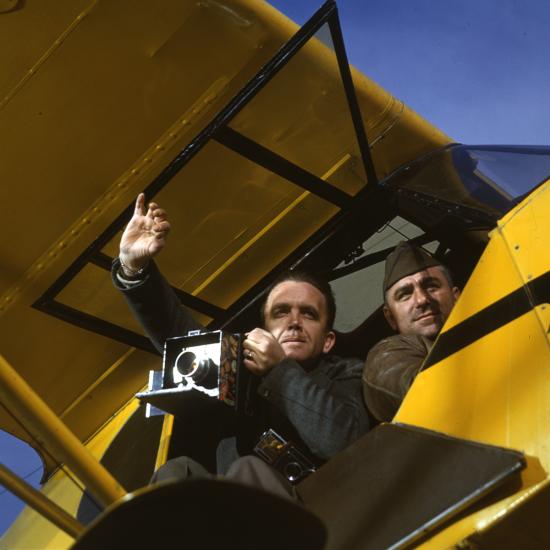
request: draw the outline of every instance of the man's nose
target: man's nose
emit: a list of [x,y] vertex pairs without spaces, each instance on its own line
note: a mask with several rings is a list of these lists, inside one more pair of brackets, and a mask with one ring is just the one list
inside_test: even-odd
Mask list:
[[289,317],[289,328],[296,328],[301,327],[301,316],[299,311],[291,311]]
[[418,307],[422,307],[427,305],[431,303],[431,299],[428,293],[425,289],[421,287],[417,287],[414,292],[415,304]]

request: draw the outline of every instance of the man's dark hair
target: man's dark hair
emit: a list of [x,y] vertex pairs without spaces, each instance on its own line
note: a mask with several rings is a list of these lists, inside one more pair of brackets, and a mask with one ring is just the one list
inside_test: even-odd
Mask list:
[[327,330],[332,330],[336,313],[336,305],[334,295],[331,287],[327,280],[313,273],[305,271],[294,271],[288,270],[279,275],[266,291],[261,307],[260,311],[262,326],[265,326],[265,307],[269,296],[275,287],[282,283],[287,281],[304,282],[314,286],[324,296],[325,300],[327,315]]

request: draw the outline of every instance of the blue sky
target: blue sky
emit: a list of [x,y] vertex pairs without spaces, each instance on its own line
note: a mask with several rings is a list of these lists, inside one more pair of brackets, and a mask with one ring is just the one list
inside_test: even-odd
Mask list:
[[[542,0],[339,0],[338,6],[349,59],[351,63],[457,141],[472,144],[550,144],[550,102],[548,88],[550,81],[550,63],[547,53],[547,23],[550,19],[550,3]],[[273,5],[300,24],[323,3],[317,0],[274,0]]]
[[[341,0],[338,4],[347,51],[351,63],[457,141],[472,144],[533,144],[550,145],[550,63],[547,53],[547,23],[550,19],[550,2],[538,0]],[[0,461],[25,476],[36,470],[40,462],[22,444],[15,445],[0,433]],[[272,4],[301,25],[322,3],[318,0],[274,0]],[[18,513],[18,500],[0,487],[0,534]],[[38,483],[39,473],[34,473],[28,480]]]
[[[12,471],[17,472],[19,476],[25,477],[27,482],[38,488],[42,472],[42,465],[40,460],[34,451],[26,444],[12,437],[5,435],[5,432],[0,432],[0,462]],[[0,536],[16,517],[23,505],[20,500],[0,485]]]

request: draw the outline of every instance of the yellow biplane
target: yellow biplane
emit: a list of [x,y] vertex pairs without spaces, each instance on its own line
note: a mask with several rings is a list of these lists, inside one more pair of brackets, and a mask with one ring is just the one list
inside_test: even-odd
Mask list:
[[[38,492],[1,465],[0,482],[29,504],[0,541],[0,548],[70,548],[91,521],[147,483],[154,469],[189,445],[172,415],[147,418],[135,394],[147,386],[148,373],[162,363],[110,282],[109,269],[137,193],[144,191],[169,210],[173,227],[171,244],[158,262],[183,303],[207,327],[240,331],[256,324],[255,301],[281,270],[297,266],[323,272],[332,280],[339,302],[339,353],[362,357],[386,331],[381,314],[381,262],[403,236],[427,246],[450,265],[465,290],[392,424],[380,426],[304,481],[304,499],[328,528],[327,548],[343,549],[418,546],[429,548],[548,548],[550,540],[544,517],[550,498],[550,386],[549,323],[550,147],[469,147],[457,144],[367,78],[348,66],[334,1],[329,1],[300,29],[269,5],[255,0],[141,1],[60,0],[50,3],[1,0],[0,30],[5,40],[0,81],[2,214],[0,292],[0,427],[34,447],[44,461],[43,486]],[[364,507],[348,503],[349,492],[364,493]]]

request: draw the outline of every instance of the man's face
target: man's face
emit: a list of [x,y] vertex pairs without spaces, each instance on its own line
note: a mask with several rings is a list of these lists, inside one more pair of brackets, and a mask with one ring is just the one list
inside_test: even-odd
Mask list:
[[276,286],[270,293],[267,299],[264,312],[265,324],[265,329],[269,331],[281,345],[287,357],[294,359],[304,366],[314,361],[323,353],[328,353],[334,344],[335,334],[327,329],[327,311],[325,298],[319,290],[309,283],[293,281],[284,281]]
[[460,293],[457,287],[451,287],[441,267],[433,266],[401,279],[388,289],[386,296],[387,303],[384,307],[384,314],[392,328],[402,334],[417,334],[432,339],[436,337],[450,313]]

